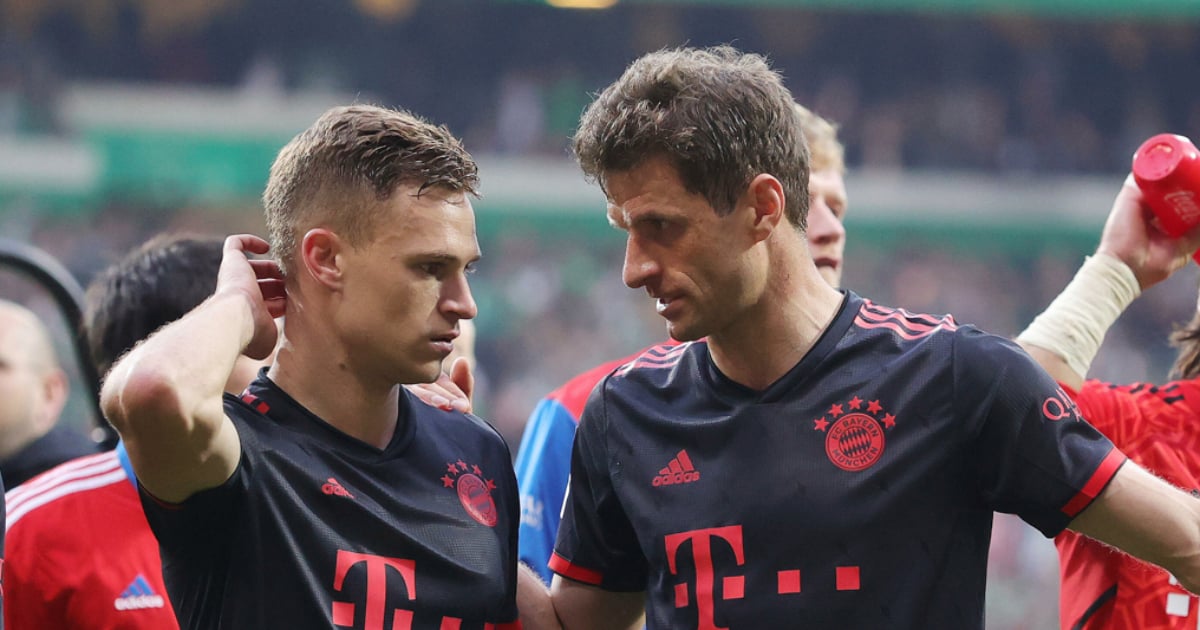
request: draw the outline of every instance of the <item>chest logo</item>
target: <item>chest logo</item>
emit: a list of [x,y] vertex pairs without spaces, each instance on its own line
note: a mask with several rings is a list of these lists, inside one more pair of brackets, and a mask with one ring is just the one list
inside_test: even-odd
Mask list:
[[825,433],[825,450],[831,462],[838,467],[849,472],[856,472],[866,469],[878,462],[884,451],[886,443],[885,431],[895,427],[896,417],[886,412],[877,400],[867,402],[856,396],[845,404],[833,404],[823,417],[814,420],[814,430]]
[[484,479],[484,475],[479,465],[469,465],[461,459],[446,465],[448,473],[441,478],[444,487],[454,489],[467,514],[479,523],[493,528],[498,522],[498,511],[492,493],[497,487],[492,479]]
[[672,458],[667,466],[661,469],[651,484],[656,487],[670,485],[692,483],[700,480],[700,473],[694,466],[685,449],[681,450]]

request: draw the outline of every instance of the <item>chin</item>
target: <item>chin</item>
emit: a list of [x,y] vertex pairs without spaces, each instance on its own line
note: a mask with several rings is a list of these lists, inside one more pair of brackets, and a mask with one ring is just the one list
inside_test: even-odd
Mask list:
[[839,270],[834,269],[827,267],[819,267],[818,270],[819,274],[825,282],[835,289],[840,287],[841,274]]
[[667,330],[670,337],[676,341],[681,342],[688,342],[698,340],[706,336],[705,333],[697,332],[696,327],[687,327],[679,325],[668,324]]
[[435,382],[442,373],[441,366],[441,361],[424,365],[412,366],[410,370],[406,370],[403,374],[399,382],[402,384],[425,384]]

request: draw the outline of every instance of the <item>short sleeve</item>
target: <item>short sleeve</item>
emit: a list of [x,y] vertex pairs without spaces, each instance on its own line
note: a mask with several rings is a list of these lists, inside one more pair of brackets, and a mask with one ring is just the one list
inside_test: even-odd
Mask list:
[[571,475],[554,553],[550,561],[550,569],[564,577],[612,591],[637,592],[644,591],[647,577],[647,564],[630,521],[618,497],[610,468],[607,441],[608,421],[604,396],[607,379],[590,397],[582,415],[572,450]]
[[1009,340],[972,329],[961,329],[956,337],[953,354],[954,403],[957,416],[967,419],[971,452],[983,498],[996,511],[1015,513],[1049,537],[1056,535],[1104,489],[1126,457],[1104,436],[1084,420],[1074,402],[1034,360]]
[[[139,483],[138,490],[147,521],[164,551],[207,559],[216,551],[225,552],[222,548],[234,523],[247,489],[247,452],[253,450],[256,443],[251,432],[239,431],[242,452],[238,466],[229,479],[219,486],[198,492],[179,503],[164,502],[151,494]],[[226,414],[235,418],[239,401],[226,394],[225,405]]]

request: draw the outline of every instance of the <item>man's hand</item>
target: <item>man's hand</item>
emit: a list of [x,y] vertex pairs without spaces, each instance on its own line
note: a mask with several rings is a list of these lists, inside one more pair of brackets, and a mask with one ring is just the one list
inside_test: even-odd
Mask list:
[[453,363],[448,373],[443,372],[434,383],[407,385],[407,389],[425,403],[435,407],[448,410],[452,409],[465,413],[469,413],[473,410],[472,400],[474,384],[474,377],[471,371],[469,361],[463,357],[457,357]]
[[216,293],[229,292],[239,292],[244,295],[253,312],[254,324],[253,335],[244,352],[246,356],[256,359],[269,357],[276,345],[278,330],[274,320],[284,315],[286,308],[286,294],[282,273],[277,264],[271,260],[252,259],[246,254],[265,254],[269,249],[268,242],[254,235],[242,234],[227,237],[224,244],[223,257],[218,274]]
[[1143,290],[1160,282],[1187,264],[1189,257],[1200,248],[1200,226],[1180,238],[1172,238],[1159,228],[1153,213],[1145,203],[1143,194],[1130,174],[1126,179],[1114,202],[1103,231],[1097,253],[1108,254],[1117,258],[1130,267]]

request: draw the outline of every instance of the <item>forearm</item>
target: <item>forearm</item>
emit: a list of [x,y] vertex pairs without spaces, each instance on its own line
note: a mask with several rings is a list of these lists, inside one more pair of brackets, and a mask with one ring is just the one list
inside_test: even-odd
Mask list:
[[517,602],[523,629],[528,630],[561,630],[562,626],[555,613],[547,586],[533,570],[523,563],[518,562],[518,577]]
[[123,435],[131,434],[135,436],[148,430],[189,433],[198,430],[216,431],[218,426],[194,426],[207,420],[212,424],[223,417],[220,408],[225,384],[238,358],[252,336],[254,328],[252,310],[246,298],[235,291],[214,296],[185,316],[163,328],[137,346],[117,363],[106,378],[102,389],[101,400],[105,415]]
[[1174,487],[1131,462],[1126,462],[1101,495],[1069,525],[1071,529],[1117,548],[1133,556],[1161,567],[1172,573],[1183,586],[1194,593],[1200,593],[1200,503],[1188,494]]
[[1085,262],[1069,285],[1060,294],[1015,340],[1055,379],[1077,390],[1083,383],[1085,377],[1107,331],[1125,309],[1140,294],[1140,288],[1132,270],[1120,260],[1110,255],[1098,253]]

